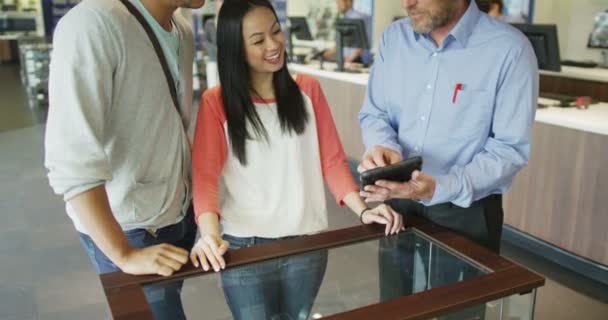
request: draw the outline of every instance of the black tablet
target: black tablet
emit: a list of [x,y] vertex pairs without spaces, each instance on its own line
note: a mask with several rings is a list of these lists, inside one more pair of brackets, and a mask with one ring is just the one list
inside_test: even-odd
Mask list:
[[383,167],[374,168],[361,173],[360,178],[361,188],[363,188],[367,185],[373,185],[378,180],[384,180],[400,182],[405,182],[410,180],[413,172],[416,170],[422,170],[423,159],[419,156],[415,156],[394,164]]

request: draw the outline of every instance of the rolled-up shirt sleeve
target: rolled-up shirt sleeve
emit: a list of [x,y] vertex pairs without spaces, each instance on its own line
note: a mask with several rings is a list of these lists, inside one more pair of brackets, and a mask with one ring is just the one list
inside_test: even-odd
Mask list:
[[104,147],[110,140],[105,129],[106,118],[111,109],[114,71],[116,64],[116,48],[107,44],[112,43],[108,29],[95,13],[91,11],[90,15],[66,15],[57,26],[54,38],[54,46],[51,57],[49,81],[49,108],[45,139],[45,165],[48,170],[49,183],[56,193],[62,195],[66,201],[81,193],[103,184],[112,177],[111,166]]

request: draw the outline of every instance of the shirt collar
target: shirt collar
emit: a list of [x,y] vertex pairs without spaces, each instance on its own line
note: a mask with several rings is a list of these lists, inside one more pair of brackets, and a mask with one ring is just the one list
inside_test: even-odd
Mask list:
[[480,18],[481,12],[478,8],[475,1],[471,0],[467,9],[464,14],[449,34],[463,47],[467,47],[466,46],[471,35]]
[[[462,47],[466,47],[467,42],[477,23],[481,14],[481,12],[474,1],[469,1],[469,5],[465,13],[454,27],[449,33],[447,38],[452,38],[458,42]],[[427,37],[427,34],[420,34],[416,32],[412,28],[411,30],[413,34],[416,41],[420,41],[419,40],[421,36]],[[444,47],[446,42],[444,40]]]

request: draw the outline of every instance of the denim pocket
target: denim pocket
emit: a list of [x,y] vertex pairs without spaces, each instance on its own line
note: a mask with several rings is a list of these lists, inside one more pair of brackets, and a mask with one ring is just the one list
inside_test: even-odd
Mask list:
[[146,229],[137,229],[129,230],[124,232],[125,236],[129,242],[133,247],[139,248],[143,248],[152,245],[160,243],[160,241],[152,236]]
[[251,238],[244,238],[236,237],[226,234],[222,236],[224,240],[229,242],[230,246],[229,249],[232,250],[238,249],[251,246]]

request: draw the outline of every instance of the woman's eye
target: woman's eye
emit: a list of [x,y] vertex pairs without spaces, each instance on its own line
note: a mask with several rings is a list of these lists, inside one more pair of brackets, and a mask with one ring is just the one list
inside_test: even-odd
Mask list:
[[281,29],[279,29],[273,32],[275,33],[272,34],[276,34],[275,35],[281,32]]

